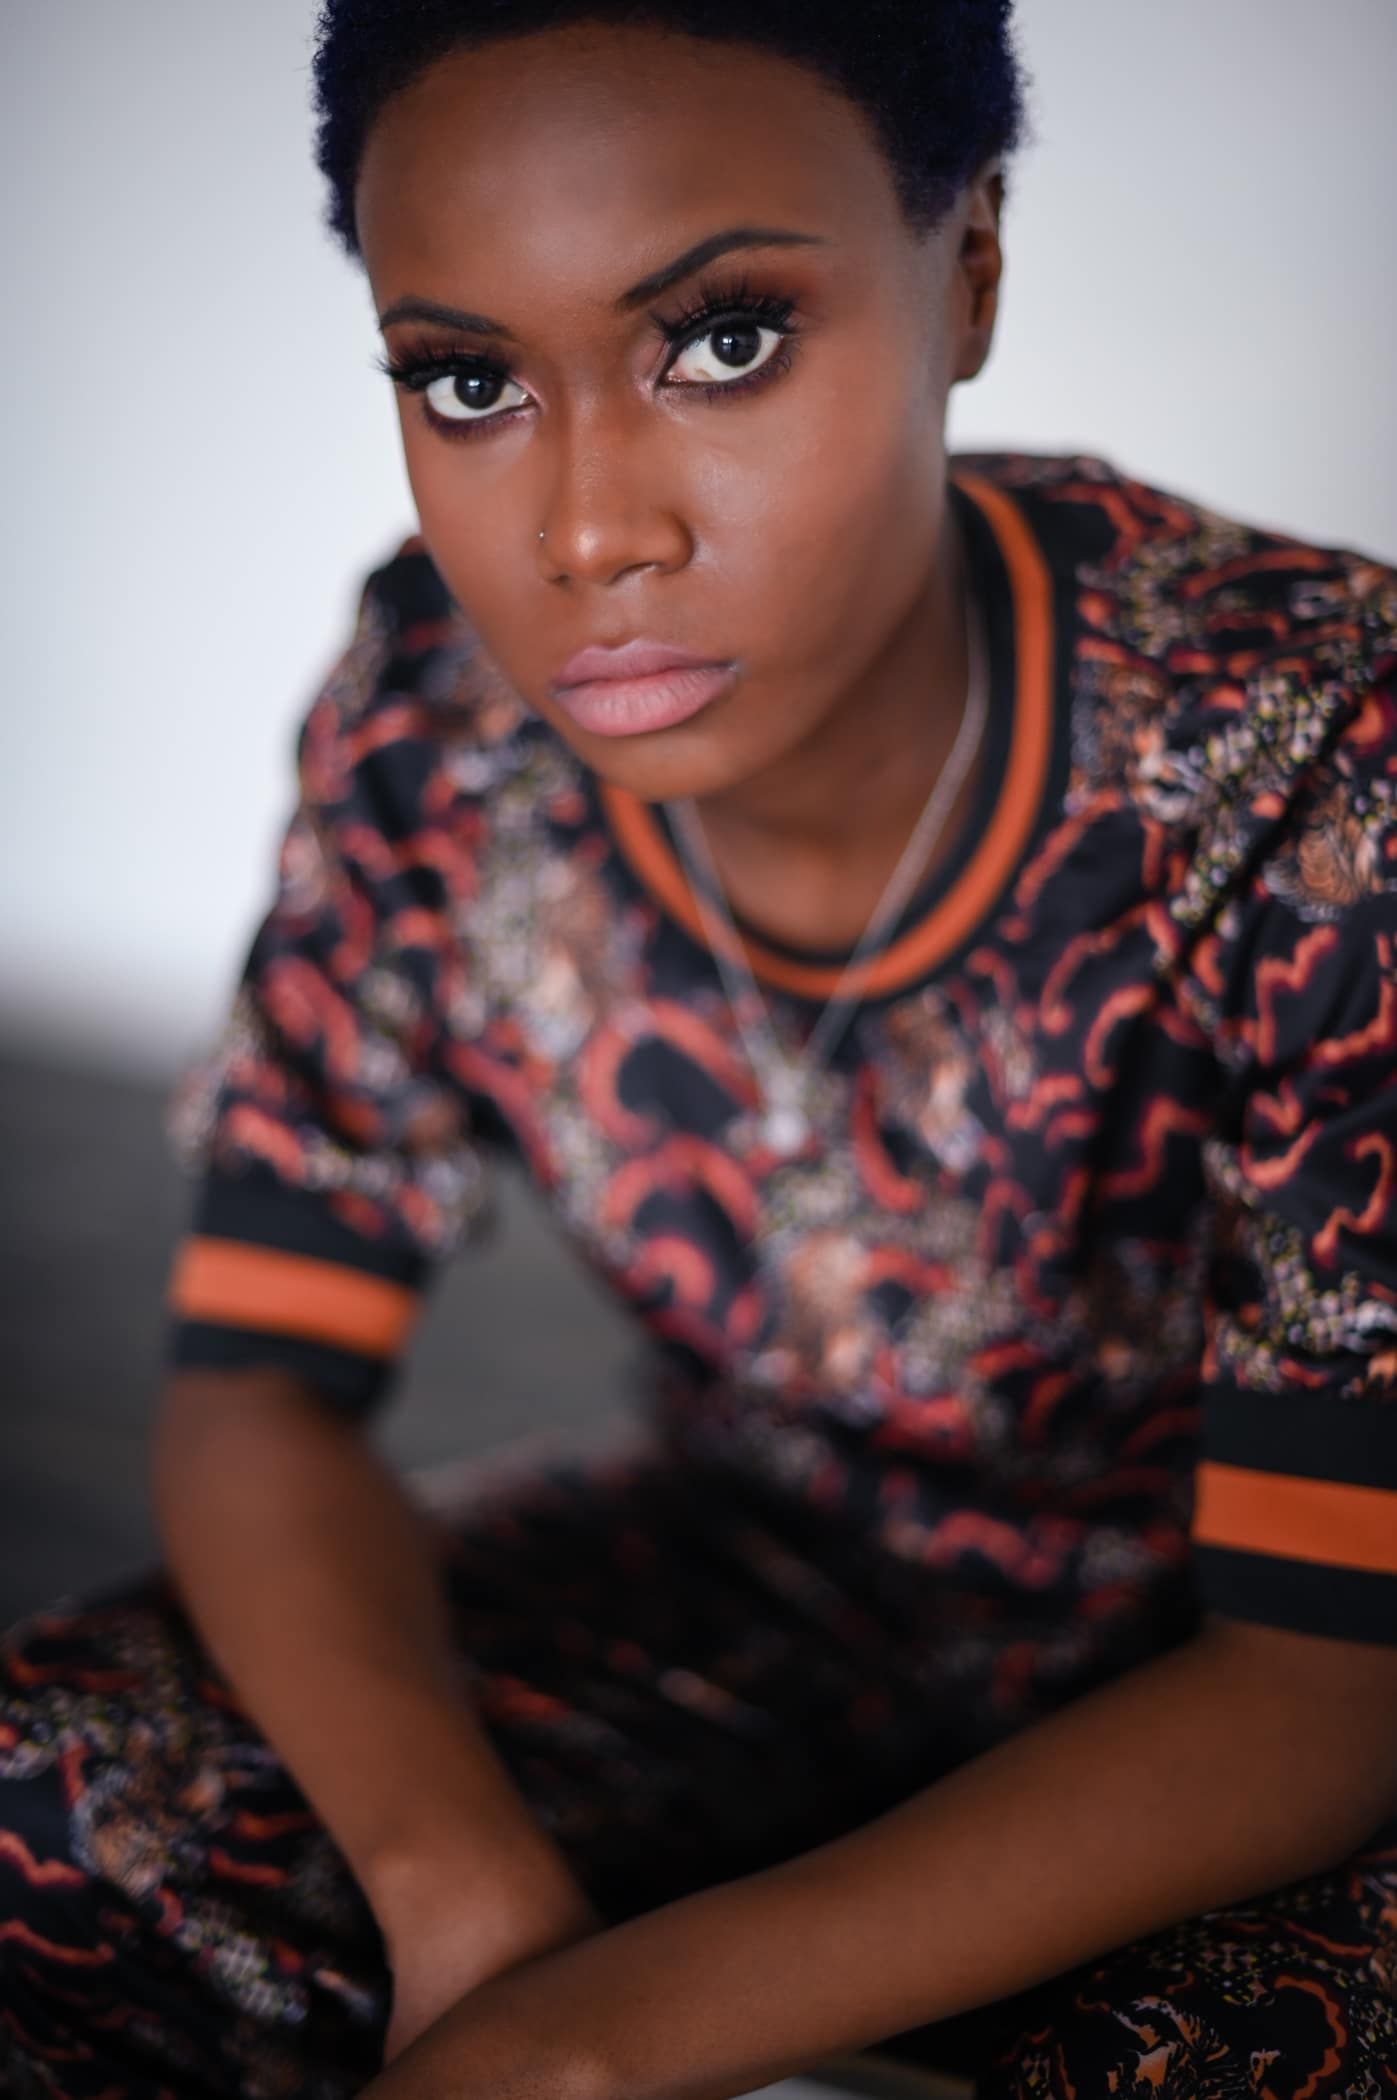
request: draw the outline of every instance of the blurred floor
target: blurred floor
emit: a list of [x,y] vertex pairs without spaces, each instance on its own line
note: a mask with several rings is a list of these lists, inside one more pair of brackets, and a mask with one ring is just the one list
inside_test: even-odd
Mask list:
[[[185,1220],[192,1187],[174,1163],[161,1123],[167,1088],[0,1049],[0,1575],[0,1628],[41,1605],[140,1568],[158,1553],[146,1489],[148,1430],[161,1375],[163,1296],[171,1251]],[[625,1424],[636,1346],[621,1313],[557,1240],[531,1193],[511,1169],[499,1171],[500,1225],[490,1244],[460,1253],[438,1278],[400,1383],[375,1432],[383,1449],[404,1468],[475,1457],[535,1431],[560,1428],[605,1438]]]

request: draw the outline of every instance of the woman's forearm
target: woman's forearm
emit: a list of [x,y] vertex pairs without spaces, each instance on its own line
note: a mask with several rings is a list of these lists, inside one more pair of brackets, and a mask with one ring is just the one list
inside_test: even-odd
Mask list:
[[409,1905],[426,1869],[481,1882],[483,1919],[507,1861],[510,1881],[562,1874],[562,1862],[474,1717],[449,1639],[446,1609],[428,1522],[355,1427],[337,1420],[291,1378],[267,1372],[181,1371],[166,1389],[154,1439],[153,1493],[168,1567],[210,1652],[329,1830],[381,1916],[400,1900]]
[[725,2100],[840,2054],[1015,1992],[1186,1916],[1246,1898],[1335,1863],[1396,1810],[1397,1653],[1277,1633],[1272,1643],[1214,1628],[1085,1696],[851,1833],[774,1868],[697,1893],[487,1983],[438,2021],[369,2089],[376,2100],[470,2100],[548,2086],[588,2100]]

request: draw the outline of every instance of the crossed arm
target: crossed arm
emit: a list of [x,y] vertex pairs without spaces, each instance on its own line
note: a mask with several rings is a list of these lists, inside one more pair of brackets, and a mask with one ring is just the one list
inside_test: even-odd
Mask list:
[[1397,1648],[1301,1634],[1209,1615],[1194,1638],[1080,1698],[854,1831],[778,1866],[707,1889],[501,1973],[456,2003],[364,2090],[378,2100],[724,2100],[903,2031],[1005,1996],[1186,1917],[1247,1899],[1338,1863],[1397,1809]]

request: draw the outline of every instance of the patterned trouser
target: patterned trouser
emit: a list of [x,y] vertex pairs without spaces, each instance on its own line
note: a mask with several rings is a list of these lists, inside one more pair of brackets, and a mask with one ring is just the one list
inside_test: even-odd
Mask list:
[[[0,1660],[0,2067],[5,2094],[65,2100],[342,2100],[378,2069],[391,1994],[381,1938],[342,1857],[198,1641],[163,1572],[32,1616],[10,1630]],[[609,1922],[821,1843],[924,1785],[937,1748],[892,1666],[888,1631],[852,1583],[729,1492],[705,1496],[694,1477],[637,1450],[538,1457],[482,1475],[452,1517],[451,1597],[478,1710],[524,1794]],[[1149,2095],[1149,2100],[1397,2096],[1397,1820],[1330,1872],[1172,1927],[898,2045],[977,2075],[981,2100]]]

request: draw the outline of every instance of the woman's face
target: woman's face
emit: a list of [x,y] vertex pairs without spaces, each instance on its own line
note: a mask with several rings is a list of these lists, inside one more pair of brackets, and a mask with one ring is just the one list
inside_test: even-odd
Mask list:
[[[997,209],[984,185],[968,191],[935,237],[914,236],[899,207],[889,167],[859,108],[808,70],[777,56],[643,28],[586,23],[454,53],[388,102],[369,137],[356,196],[359,239],[389,354],[458,360],[419,391],[397,391],[406,462],[424,537],[437,566],[503,676],[598,774],[646,799],[714,794],[770,775],[877,684],[876,670],[929,591],[946,529],[943,432],[948,387],[984,362],[994,296],[977,296],[960,252],[968,224],[992,240]],[[577,652],[642,639],[720,667],[564,691]],[[417,301],[460,316],[390,316]]]

